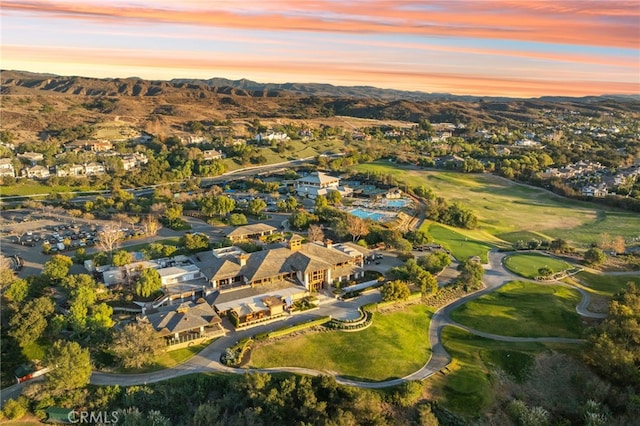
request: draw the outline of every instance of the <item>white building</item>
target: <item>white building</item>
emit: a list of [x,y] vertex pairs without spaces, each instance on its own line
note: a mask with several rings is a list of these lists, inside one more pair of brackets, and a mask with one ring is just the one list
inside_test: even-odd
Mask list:
[[3,176],[8,176],[15,177],[15,170],[11,158],[0,158],[0,177]]
[[315,198],[319,195],[323,195],[325,196],[331,191],[337,191],[344,195],[350,195],[353,191],[351,188],[339,186],[340,178],[332,176],[321,172],[317,172],[296,180],[296,191],[298,195],[311,198]]
[[34,166],[32,167],[24,170],[24,172],[28,178],[41,179],[45,179],[49,178],[50,174],[49,168],[48,167],[40,166]]

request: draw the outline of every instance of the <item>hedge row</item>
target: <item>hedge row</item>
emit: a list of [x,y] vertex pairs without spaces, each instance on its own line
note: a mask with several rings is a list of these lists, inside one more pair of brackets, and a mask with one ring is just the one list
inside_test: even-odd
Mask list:
[[274,338],[279,337],[298,331],[310,328],[316,326],[325,324],[331,320],[331,316],[327,316],[316,319],[303,323],[291,326],[286,327],[269,332],[259,333],[254,336],[254,339],[259,340],[270,338]]

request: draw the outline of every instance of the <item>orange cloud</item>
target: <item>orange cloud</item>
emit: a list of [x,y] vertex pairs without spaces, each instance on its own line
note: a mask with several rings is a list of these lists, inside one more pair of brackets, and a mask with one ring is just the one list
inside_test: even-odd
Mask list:
[[[48,71],[71,75],[78,75],[78,70],[92,66],[96,69],[116,70],[121,75],[139,75],[141,71],[156,78],[167,79],[183,75],[205,78],[225,74],[232,78],[262,78],[272,82],[301,81],[326,82],[334,84],[363,84],[400,89],[433,92],[447,92],[485,96],[493,95],[527,97],[546,95],[578,96],[609,93],[639,93],[639,84],[632,82],[609,81],[609,75],[598,79],[589,75],[582,77],[574,75],[565,76],[550,74],[533,76],[525,78],[466,73],[448,73],[428,71],[412,71],[401,68],[366,66],[359,63],[298,62],[294,59],[273,61],[268,54],[249,57],[240,53],[222,57],[190,56],[189,52],[177,51],[150,52],[131,49],[86,49],[61,47],[54,49],[37,46],[17,45],[3,46],[3,53],[12,60],[5,61],[4,68],[18,67],[24,64],[45,65]],[[109,72],[101,71],[103,76],[108,76]]]
[[189,1],[188,8],[181,8],[174,3],[160,8],[165,2],[149,2],[147,7],[117,4],[37,1],[10,1],[3,1],[3,13],[17,11],[52,15],[65,18],[94,19],[103,21],[122,20],[188,24],[246,29],[356,33],[401,34],[518,40],[522,41],[637,48],[640,30],[637,24],[640,14],[638,2],[593,2],[537,0],[533,2],[500,0],[478,1],[432,2],[426,10],[424,2],[414,1],[371,0],[344,2],[283,0],[254,3],[251,9],[227,2],[203,5]]

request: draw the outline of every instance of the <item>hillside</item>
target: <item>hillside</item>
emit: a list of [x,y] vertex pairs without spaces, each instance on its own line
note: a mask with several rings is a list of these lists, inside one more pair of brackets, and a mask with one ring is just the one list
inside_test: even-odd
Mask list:
[[295,122],[311,127],[333,124],[325,120],[335,116],[342,116],[391,121],[417,122],[423,118],[433,122],[455,122],[476,123],[478,127],[494,124],[507,125],[541,119],[541,109],[556,111],[576,110],[587,114],[597,111],[640,111],[640,101],[632,97],[609,98],[605,97],[547,99],[530,99],[478,98],[416,92],[407,92],[369,87],[341,87],[323,84],[262,84],[247,80],[235,81],[217,78],[206,80],[175,79],[170,81],[146,80],[138,78],[107,78],[103,79],[74,76],[59,76],[18,71],[3,71],[1,77],[2,116],[3,128],[14,132],[17,141],[33,140],[49,130],[63,129],[85,123],[92,124],[108,121],[121,121],[155,134],[168,134],[182,130],[189,121],[200,121],[207,123],[229,120],[236,122],[258,118],[267,122]]

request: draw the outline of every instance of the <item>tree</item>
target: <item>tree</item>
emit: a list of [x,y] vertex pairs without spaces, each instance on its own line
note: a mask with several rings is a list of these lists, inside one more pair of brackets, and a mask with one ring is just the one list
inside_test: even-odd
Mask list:
[[472,261],[468,260],[461,263],[459,267],[460,273],[458,280],[458,283],[466,287],[471,288],[476,288],[480,287],[484,273],[484,268],[479,263]]
[[49,317],[54,313],[54,302],[49,298],[44,296],[27,302],[25,306],[13,315],[9,322],[9,330],[8,334],[14,338],[22,346],[28,343],[36,341],[42,336],[47,326]]
[[141,222],[141,224],[144,230],[145,235],[152,236],[156,235],[158,231],[161,227],[160,223],[155,216],[151,215],[147,215]]
[[551,277],[553,274],[553,270],[550,268],[546,266],[538,269],[538,275],[541,277],[546,278],[544,279]]
[[421,256],[418,260],[418,264],[422,267],[427,271],[433,274],[437,274],[450,264],[451,260],[448,254],[444,252],[435,252],[437,253],[432,253],[426,256]]
[[5,292],[5,297],[11,301],[19,304],[28,296],[29,292],[29,284],[26,280],[22,279],[15,279],[9,286]]
[[161,279],[158,271],[152,268],[146,268],[141,272],[140,276],[137,281],[135,286],[135,290],[136,294],[140,296],[145,298],[150,296],[161,289],[162,285]]
[[76,342],[68,342],[61,340],[57,340],[49,350],[46,357],[45,364],[52,369],[46,376],[48,387],[52,390],[54,394],[60,394],[86,386],[89,382],[92,369],[89,351],[88,349],[84,349]]
[[411,242],[415,246],[421,246],[430,243],[431,239],[428,233],[425,230],[419,229],[415,231],[411,231],[406,234],[406,239]]
[[564,253],[572,251],[572,249],[569,245],[568,242],[562,239],[559,239],[551,241],[550,246],[550,250],[555,253]]
[[624,238],[621,236],[616,236],[613,241],[611,245],[611,249],[617,254],[621,254],[625,253],[626,248],[626,244]]
[[316,211],[321,210],[324,208],[328,207],[328,202],[327,198],[323,195],[318,195],[315,200],[314,209]]
[[62,255],[53,255],[50,260],[45,263],[43,267],[42,274],[51,280],[51,281],[58,282],[67,276],[69,272],[69,268],[73,265],[73,261],[70,257]]
[[165,217],[166,217],[169,222],[174,222],[181,218],[183,211],[183,207],[181,204],[173,203],[167,207],[166,208],[164,212]]
[[316,241],[323,241],[324,239],[324,233],[319,225],[317,225],[313,224],[309,226],[308,231],[308,239],[313,242]]
[[369,226],[365,220],[356,216],[350,214],[347,215],[345,223],[347,232],[351,235],[354,242],[358,240],[360,237],[365,236],[369,233]]
[[206,234],[198,233],[192,234],[185,234],[180,240],[180,244],[188,250],[191,251],[196,251],[205,250],[209,248],[209,238]]
[[433,294],[437,291],[438,287],[438,283],[436,278],[430,273],[423,270],[417,274],[414,279],[415,283],[420,287],[422,295],[428,295]]
[[94,286],[86,285],[81,285],[71,290],[69,314],[71,325],[77,330],[83,330],[86,325],[87,316],[89,308],[95,304],[97,296]]
[[18,420],[28,413],[29,402],[28,398],[24,396],[20,396],[17,400],[11,399],[7,400],[4,405],[2,412],[7,419],[12,420]]
[[115,355],[125,368],[139,368],[152,362],[156,354],[160,351],[163,346],[163,342],[158,336],[153,328],[149,323],[144,322],[142,323],[134,323],[125,325],[123,329],[117,332],[114,337],[112,349]]
[[291,214],[288,220],[291,227],[298,230],[303,230],[309,227],[313,222],[317,222],[318,217],[305,211],[296,211]]
[[250,214],[257,215],[267,207],[267,205],[265,201],[261,199],[257,198],[255,198],[248,203],[248,209]]
[[405,282],[399,280],[390,281],[385,283],[381,291],[383,301],[405,300],[409,297],[410,293],[409,288]]
[[229,225],[236,226],[247,225],[248,221],[245,215],[240,213],[234,213],[229,216],[228,221]]
[[601,249],[596,247],[589,248],[584,254],[584,262],[590,265],[596,266],[601,264],[607,259],[604,253]]
[[340,192],[336,190],[332,191],[327,192],[327,201],[333,205],[337,205],[341,203],[342,199],[342,196]]
[[214,196],[210,195],[202,198],[199,203],[200,209],[204,214],[210,217],[217,216],[221,217],[225,216],[235,209],[235,201],[231,198],[224,195]]
[[115,250],[119,247],[120,243],[124,236],[122,232],[119,228],[115,227],[107,227],[102,231],[98,233],[99,238],[99,242],[96,246],[98,249],[108,253],[110,260],[112,257],[114,249]]
[[124,266],[132,262],[133,260],[133,255],[129,252],[125,250],[120,250],[113,253],[112,260],[112,264],[115,266]]
[[110,306],[105,303],[101,303],[94,306],[92,310],[91,315],[88,319],[89,324],[91,328],[96,329],[110,329],[113,325],[113,319],[112,321],[113,310]]
[[633,386],[637,393],[640,389],[640,352],[639,348],[640,342],[640,286],[630,281],[624,290],[615,295],[609,306],[608,316],[589,338],[590,344],[586,353],[586,361],[619,384]]

